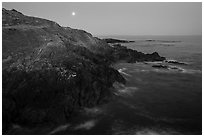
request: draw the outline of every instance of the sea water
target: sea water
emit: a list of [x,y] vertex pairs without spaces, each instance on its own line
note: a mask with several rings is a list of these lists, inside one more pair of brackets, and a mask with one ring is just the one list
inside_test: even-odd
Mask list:
[[[60,131],[59,134],[140,134],[202,134],[202,56],[202,36],[109,36],[112,38],[116,38],[130,40],[134,40],[136,42],[121,44],[129,48],[146,53],[158,52],[162,56],[166,57],[169,60],[175,60],[179,62],[183,62],[185,64],[175,64],[160,62],[120,63],[113,66],[123,75],[127,82],[126,86],[115,82],[114,86],[117,90],[115,93],[116,99],[104,105],[93,108],[86,108],[77,116],[71,119],[69,128]],[[151,67],[156,64],[164,64],[168,66],[168,69],[156,68]]]

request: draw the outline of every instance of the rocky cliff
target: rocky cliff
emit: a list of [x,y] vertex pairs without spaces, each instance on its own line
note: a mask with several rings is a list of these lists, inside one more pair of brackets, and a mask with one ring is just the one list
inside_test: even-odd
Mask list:
[[115,81],[125,83],[125,79],[120,75],[118,71],[110,67],[110,64],[119,60],[126,60],[130,62],[149,60],[164,60],[164,58],[159,56],[158,53],[146,54],[125,48],[119,45],[110,46],[103,40],[94,37],[89,33],[82,30],[73,29],[68,27],[62,27],[57,23],[47,20],[39,18],[26,16],[15,10],[10,10],[2,9],[2,72],[2,93],[3,107],[2,111],[3,119],[3,134],[9,134],[14,124],[32,127],[47,125],[53,125],[63,123],[67,121],[74,110],[83,107],[91,107],[110,99],[112,95],[113,88],[112,85]]

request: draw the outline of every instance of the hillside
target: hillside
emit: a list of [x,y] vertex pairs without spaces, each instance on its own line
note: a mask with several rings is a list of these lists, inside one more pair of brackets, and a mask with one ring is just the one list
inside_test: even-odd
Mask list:
[[148,60],[150,61],[163,60],[166,58],[158,56],[158,53],[146,54],[128,49],[120,45],[109,46],[105,41],[94,37],[89,33],[82,30],[73,29],[68,27],[62,27],[55,22],[44,19],[34,17],[26,16],[15,10],[10,10],[2,9],[2,81],[2,95],[3,107],[2,111],[3,119],[3,134],[13,134],[13,124],[32,128],[40,126],[51,126],[66,123],[74,111],[83,107],[92,107],[112,99],[114,89],[112,85],[116,81],[120,82],[125,84],[125,80],[118,71],[110,67],[111,64],[120,60],[125,60],[128,62],[132,62]]

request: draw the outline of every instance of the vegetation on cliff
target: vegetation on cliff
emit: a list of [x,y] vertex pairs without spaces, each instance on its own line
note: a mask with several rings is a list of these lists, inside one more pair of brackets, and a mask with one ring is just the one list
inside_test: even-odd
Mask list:
[[119,45],[110,46],[103,40],[94,37],[89,33],[82,30],[72,29],[68,27],[62,27],[57,23],[47,20],[39,18],[26,16],[15,10],[10,10],[2,9],[2,48],[3,52],[2,56],[3,60],[2,73],[3,77],[2,92],[3,108],[2,113],[3,117],[3,134],[9,134],[14,124],[32,127],[35,127],[41,125],[53,125],[66,122],[74,110],[83,107],[91,107],[110,99],[113,94],[114,87],[112,86],[115,81],[120,82],[125,84],[125,80],[118,71],[110,67],[110,64],[118,61],[119,60],[126,60],[127,62],[164,60],[165,58],[159,56],[158,53],[146,54],[129,49]]

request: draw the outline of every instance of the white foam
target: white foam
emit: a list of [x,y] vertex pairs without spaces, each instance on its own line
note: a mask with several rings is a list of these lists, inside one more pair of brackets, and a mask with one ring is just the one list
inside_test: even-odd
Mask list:
[[141,69],[142,72],[149,72],[149,70]]
[[176,134],[180,134],[180,133],[174,130],[170,129],[163,130],[161,129],[145,128],[141,130],[135,132],[136,135],[167,135]]
[[127,69],[125,68],[121,68],[123,69],[118,69],[118,72],[125,75],[130,77],[131,75],[124,72],[123,71]]
[[77,130],[82,129],[88,130],[94,127],[96,123],[96,120],[89,120],[91,121],[87,121],[85,122],[80,124],[73,129]]
[[192,74],[197,73],[202,73],[202,71],[200,70],[187,69],[185,69],[181,72],[184,73]]
[[118,91],[119,95],[126,95],[130,96],[137,90],[139,89],[136,87],[126,87],[123,89],[119,89]]
[[116,82],[113,84],[113,87],[118,90],[117,91],[115,94],[116,95],[131,95],[137,90],[139,89],[136,87],[127,87],[123,84]]
[[66,130],[70,125],[71,124],[67,124],[59,126],[53,130],[49,133],[50,135],[53,134],[57,133],[57,132]]
[[148,64],[160,64],[164,62],[162,61],[156,61],[152,62],[148,61],[143,63]]
[[91,115],[95,115],[103,113],[103,110],[102,109],[97,107],[92,107],[94,108],[84,108],[86,114]]
[[153,130],[147,129],[142,129],[144,130],[136,131],[135,134],[138,135],[156,135],[161,134]]
[[143,69],[137,69],[139,68],[132,70],[128,71],[131,73],[140,72],[149,72],[151,70]]
[[118,82],[114,82],[113,85],[114,88],[119,89],[124,89],[125,87],[125,85],[121,83]]
[[202,73],[202,71],[200,70],[189,69],[185,69],[181,67],[169,65],[168,69],[172,71],[177,71],[178,72],[191,74],[198,73]]
[[175,134],[177,135],[182,134],[174,129],[169,128],[153,127],[149,127],[141,128],[137,126],[131,128],[127,128],[123,126],[123,121],[117,120],[112,127],[113,134],[118,135],[175,135]]
[[182,68],[181,67],[169,65],[168,68],[170,70],[175,70],[183,72],[186,70]]
[[179,61],[173,59],[169,59],[165,61],[177,62]]

